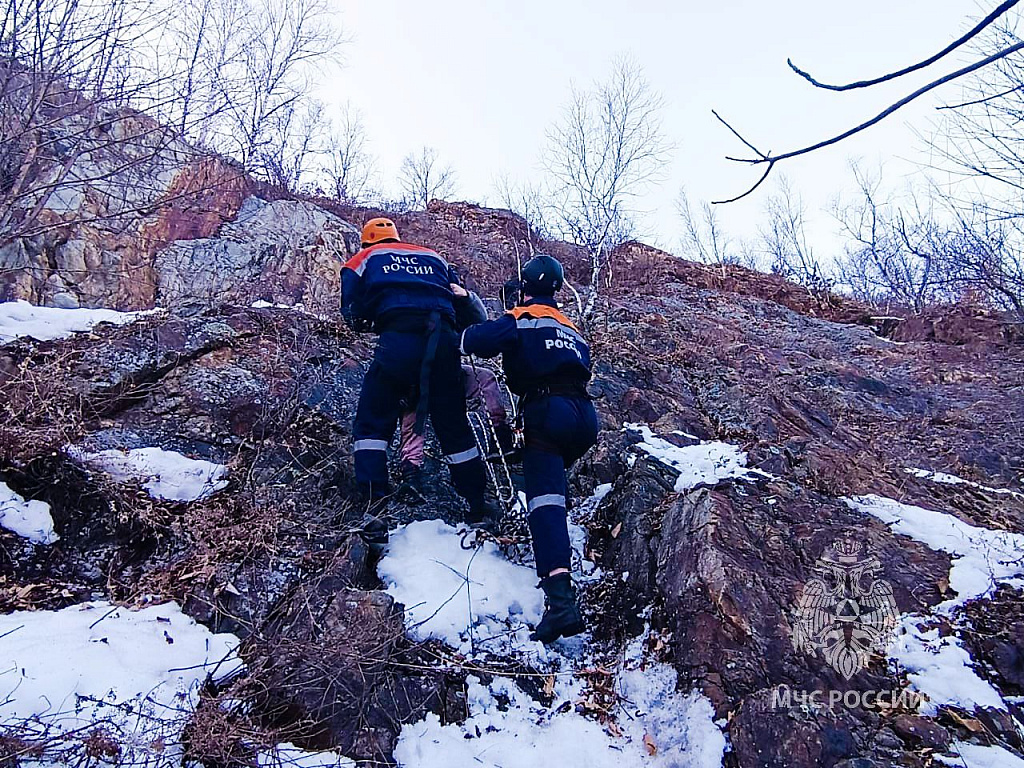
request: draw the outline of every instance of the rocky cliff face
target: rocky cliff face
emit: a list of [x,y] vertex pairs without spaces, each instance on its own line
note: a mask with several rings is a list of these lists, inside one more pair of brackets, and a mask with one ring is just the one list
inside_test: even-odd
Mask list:
[[[872,493],[945,513],[982,529],[1024,531],[1020,426],[1024,418],[1024,353],[1007,325],[965,344],[884,339],[868,326],[814,317],[811,312],[870,322],[863,308],[820,304],[799,289],[768,278],[708,270],[632,249],[660,282],[645,286],[625,269],[586,329],[594,344],[596,396],[603,428],[599,444],[580,464],[572,482],[580,499],[607,482],[611,490],[585,514],[589,550],[606,575],[583,592],[596,644],[611,657],[647,625],[659,656],[676,666],[683,690],[697,688],[712,700],[730,741],[729,766],[928,765],[931,753],[968,740],[1022,747],[1014,723],[1020,654],[1014,586],[939,622],[940,635],[970,639],[978,673],[1006,696],[1004,710],[939,701],[927,717],[914,708],[828,707],[772,700],[777,691],[906,691],[910,678],[875,648],[866,668],[848,680],[822,658],[793,648],[801,591],[834,541],[853,537],[880,562],[900,614],[927,613],[952,595],[949,554],[908,538],[846,500]],[[350,423],[370,339],[354,336],[336,321],[285,309],[246,309],[218,303],[44,345],[18,341],[3,348],[4,425],[0,430],[5,479],[19,494],[51,503],[61,546],[36,549],[3,532],[5,608],[57,607],[99,594],[129,603],[151,593],[177,598],[200,622],[242,636],[250,674],[228,696],[259,689],[253,712],[306,746],[339,746],[353,757],[389,760],[401,726],[432,710],[446,723],[466,716],[464,672],[401,634],[401,615],[368,569],[352,498]],[[70,443],[90,452],[156,446],[230,467],[230,486],[209,499],[186,505],[156,500],[79,466],[60,450]],[[186,284],[167,264],[207,264],[198,254],[213,253],[249,280],[280,273],[281,253],[270,248],[256,267],[231,239],[177,243],[157,259],[168,295]],[[506,241],[459,239],[445,250],[484,285],[497,284],[511,258]],[[691,464],[668,461],[663,453],[691,448],[728,443],[746,451],[749,475],[726,472],[719,456],[694,488],[678,478]],[[395,522],[438,516],[455,522],[461,511],[438,472],[423,503],[397,507]],[[295,209],[283,204],[246,204],[239,215],[254,217],[249,242],[278,243],[274,221]],[[974,483],[942,483],[907,468],[953,473]],[[224,274],[211,268],[208,285],[227,285]],[[983,617],[986,641],[971,632]]]
[[[1010,546],[1024,530],[1024,354],[1019,327],[994,316],[965,312],[902,320],[877,317],[870,307],[811,293],[774,276],[687,263],[635,242],[618,248],[585,331],[592,341],[601,437],[571,478],[588,555],[602,570],[583,590],[594,657],[607,667],[568,670],[590,687],[582,709],[614,737],[629,709],[600,678],[615,674],[630,643],[643,636],[646,654],[677,669],[680,689],[706,695],[731,745],[723,760],[729,766],[929,766],[936,754],[997,744],[1021,752],[1020,558]],[[194,158],[172,142],[130,196],[96,184],[69,190],[47,209],[61,227],[11,242],[2,250],[6,296],[59,305],[162,306],[170,311],[56,342],[17,341],[0,348],[0,476],[16,493],[51,505],[58,544],[38,546],[0,529],[0,601],[4,610],[57,608],[101,597],[136,605],[154,594],[176,599],[197,621],[240,636],[248,673],[208,691],[185,735],[194,756],[212,765],[251,760],[247,745],[265,731],[307,747],[337,747],[359,760],[390,762],[402,727],[433,713],[440,723],[461,723],[470,711],[467,676],[506,676],[531,694],[543,719],[566,711],[531,660],[492,654],[484,667],[434,640],[414,640],[399,608],[369,568],[353,497],[350,424],[372,339],[354,335],[332,314],[340,263],[357,245],[356,227],[375,211],[326,208],[308,201],[262,198],[228,165]],[[510,213],[434,202],[427,211],[396,216],[405,237],[439,249],[491,298],[525,252],[525,224]],[[139,482],[117,482],[74,457],[157,448],[227,468],[228,487],[188,503],[155,497]],[[863,596],[876,580],[891,589],[871,620],[833,614],[838,633],[811,651],[793,640],[828,603],[810,607],[807,587],[827,571]],[[434,458],[424,499],[395,502],[392,523],[431,518],[459,521],[461,510]],[[580,287],[590,279],[584,255],[564,243],[547,243]],[[933,685],[942,674],[992,687],[984,703]],[[829,648],[861,643],[855,673],[828,660]],[[864,640],[883,617],[899,623],[894,646]],[[862,695],[909,691],[928,698],[864,707]],[[929,667],[958,648],[973,653],[973,666]],[[125,219],[126,211],[187,191],[176,201]],[[252,308],[255,298],[304,308]],[[981,586],[963,575],[969,567],[992,581]],[[140,117],[116,129],[144,134]]]
[[91,109],[77,104],[52,105],[55,136],[37,148],[33,162],[26,161],[17,187],[4,190],[0,202],[5,230],[0,241],[0,295],[4,300],[25,299],[40,305],[63,307],[104,307],[128,310],[222,298],[313,301],[337,290],[338,261],[358,247],[358,233],[342,220],[313,204],[292,200],[265,201],[274,190],[264,190],[230,162],[195,149],[145,115],[126,109],[109,109],[105,119],[97,122]]

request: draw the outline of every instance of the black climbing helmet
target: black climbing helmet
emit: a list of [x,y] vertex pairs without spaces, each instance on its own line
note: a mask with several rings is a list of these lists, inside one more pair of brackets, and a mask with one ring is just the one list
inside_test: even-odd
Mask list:
[[531,296],[551,296],[562,287],[564,280],[564,272],[562,266],[558,260],[546,254],[537,254],[523,266],[521,276],[524,294]]

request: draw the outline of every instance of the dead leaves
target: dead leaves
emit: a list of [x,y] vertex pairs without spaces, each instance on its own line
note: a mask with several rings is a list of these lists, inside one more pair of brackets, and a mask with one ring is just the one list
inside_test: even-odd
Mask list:
[[643,738],[643,742],[647,752],[649,756],[655,756],[658,750],[656,744],[652,738],[649,733],[645,733]]

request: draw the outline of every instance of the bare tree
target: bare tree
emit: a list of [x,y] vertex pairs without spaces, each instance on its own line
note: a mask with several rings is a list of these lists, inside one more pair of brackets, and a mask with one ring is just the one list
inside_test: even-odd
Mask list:
[[368,140],[360,113],[350,104],[345,104],[339,122],[334,125],[329,136],[322,173],[326,180],[328,193],[342,202],[356,204],[363,202],[370,195],[376,160],[367,151]]
[[692,210],[686,190],[682,187],[676,201],[676,209],[680,216],[684,230],[683,234],[682,253],[694,260],[706,264],[737,264],[741,261],[733,249],[733,243],[723,230],[716,211],[710,203],[702,202],[696,216]]
[[1024,222],[1018,217],[1002,220],[992,217],[986,206],[967,209],[960,204],[949,208],[955,219],[956,232],[949,240],[949,246],[944,252],[940,266],[949,281],[963,292],[970,292],[998,308],[1012,312],[1019,320],[1024,321]]
[[551,215],[546,192],[537,183],[513,181],[508,175],[504,175],[495,180],[495,189],[503,206],[522,218],[526,224],[528,232],[527,244],[528,250],[532,254],[536,246],[535,239],[547,237],[552,229],[549,220]]
[[425,146],[417,153],[410,153],[403,160],[400,171],[399,179],[405,203],[410,207],[424,209],[432,199],[444,199],[454,194],[456,178],[454,170],[448,165],[441,165],[435,149]]
[[837,260],[838,275],[856,298],[886,306],[893,304],[919,312],[943,296],[947,283],[941,267],[947,259],[951,240],[948,230],[940,225],[931,196],[923,197],[911,191],[904,205],[882,191],[881,173],[869,174],[857,164],[852,170],[859,193],[852,202],[837,202],[832,212],[847,240],[846,253]]
[[638,65],[630,58],[615,61],[609,79],[585,91],[574,90],[560,120],[549,130],[545,164],[554,182],[555,209],[561,234],[587,250],[591,260],[591,281],[584,314],[589,315],[594,306],[608,255],[615,246],[629,238],[634,229],[632,200],[659,177],[671,151],[662,131],[661,116],[664,101],[650,86]]
[[122,217],[152,204],[148,191],[134,183],[137,169],[153,162],[173,143],[172,133],[153,120],[144,120],[128,107],[156,85],[139,54],[145,40],[153,36],[163,20],[159,14],[130,0],[41,0],[32,4],[6,0],[0,31],[0,246],[64,223],[44,220],[41,213],[49,208],[88,217],[78,210],[86,191],[99,186],[110,199],[107,209]]
[[801,283],[815,294],[825,294],[831,289],[833,281],[820,264],[807,240],[805,228],[806,207],[800,197],[793,189],[786,178],[781,177],[776,193],[769,196],[765,206],[766,222],[761,229],[761,240],[766,253],[770,260],[772,272]]

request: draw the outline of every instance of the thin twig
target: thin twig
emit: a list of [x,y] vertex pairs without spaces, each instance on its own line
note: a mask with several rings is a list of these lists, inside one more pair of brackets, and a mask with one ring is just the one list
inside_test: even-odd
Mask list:
[[1024,40],[944,76],[934,80],[894,103],[872,118],[835,136],[808,146],[772,157],[765,154],[756,149],[735,130],[719,117],[740,139],[759,156],[755,158],[726,157],[730,160],[750,165],[768,164],[768,170],[754,186],[742,194],[727,200],[713,201],[713,204],[724,204],[741,199],[755,190],[767,177],[770,172],[778,162],[807,154],[840,142],[873,126],[916,99],[942,85],[978,70],[1023,49]]
[[1018,4],[1020,0],[1005,0],[972,29],[940,51],[928,58],[897,71],[871,79],[840,85],[822,83],[793,63],[792,59],[787,59],[787,63],[794,72],[818,88],[835,91],[845,91],[869,87],[892,80],[925,68],[937,62],[978,35],[999,17]]

